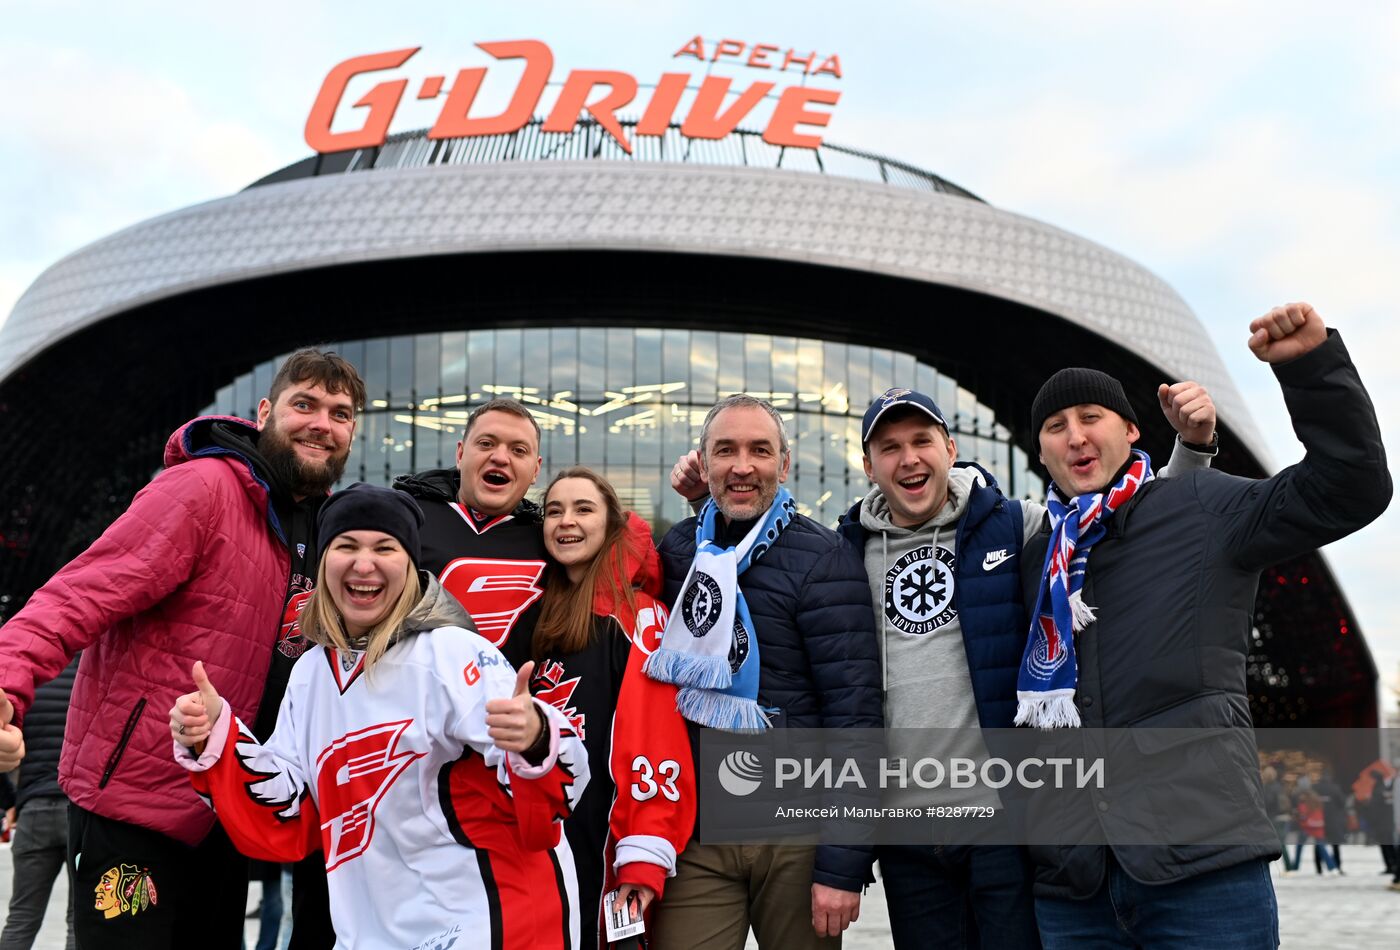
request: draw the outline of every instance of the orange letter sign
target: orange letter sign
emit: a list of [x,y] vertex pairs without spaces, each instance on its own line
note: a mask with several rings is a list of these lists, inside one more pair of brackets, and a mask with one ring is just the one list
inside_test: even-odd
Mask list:
[[403,79],[378,84],[356,103],[355,108],[368,107],[369,113],[364,124],[359,130],[337,133],[330,132],[332,122],[349,81],[361,73],[399,67],[422,47],[411,47],[383,53],[354,57],[339,64],[330,71],[323,83],[309,115],[304,130],[305,141],[313,150],[323,153],[375,146],[383,143],[389,126],[407,84]]
[[482,67],[460,70],[435,124],[427,135],[432,139],[507,133],[517,131],[528,122],[549,78],[553,63],[552,51],[544,43],[533,40],[479,43],[478,47],[497,59],[525,58],[526,66],[514,96],[504,112],[497,116],[478,118],[469,117],[468,113],[486,72]]

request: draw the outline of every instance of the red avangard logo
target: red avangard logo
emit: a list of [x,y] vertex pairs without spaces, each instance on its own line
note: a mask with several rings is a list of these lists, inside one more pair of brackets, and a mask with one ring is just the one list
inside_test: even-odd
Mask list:
[[474,558],[458,558],[447,564],[439,579],[443,587],[457,599],[471,616],[480,635],[499,648],[506,642],[519,616],[544,593],[538,582],[544,568],[544,562],[537,560],[509,560]]
[[375,809],[394,782],[410,764],[425,754],[397,750],[398,741],[412,723],[412,719],[373,726],[348,734],[330,744],[319,756],[317,779],[322,840],[328,872],[367,851],[374,832]]
[[560,710],[570,722],[581,740],[585,738],[585,726],[586,714],[580,713],[571,705],[573,694],[581,681],[581,677],[564,679],[565,670],[561,663],[551,660],[543,663],[537,667],[531,681],[531,691],[535,698]]

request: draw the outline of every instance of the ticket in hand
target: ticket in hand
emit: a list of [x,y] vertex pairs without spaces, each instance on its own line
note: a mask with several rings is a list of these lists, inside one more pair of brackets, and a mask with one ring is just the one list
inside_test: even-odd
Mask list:
[[644,932],[645,927],[640,896],[635,889],[627,889],[628,900],[621,901],[622,888],[611,890],[604,897],[603,904],[607,943],[612,943]]

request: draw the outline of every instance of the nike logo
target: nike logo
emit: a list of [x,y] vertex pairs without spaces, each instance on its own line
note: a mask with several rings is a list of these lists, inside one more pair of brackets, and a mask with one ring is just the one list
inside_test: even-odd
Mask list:
[[1015,555],[1010,553],[1005,549],[1001,549],[996,551],[988,552],[985,556],[982,566],[983,571],[990,571],[1009,559]]

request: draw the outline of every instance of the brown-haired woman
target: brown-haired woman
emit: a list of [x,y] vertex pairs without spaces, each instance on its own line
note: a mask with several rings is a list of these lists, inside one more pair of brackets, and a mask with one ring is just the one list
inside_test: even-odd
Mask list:
[[562,470],[547,487],[544,503],[544,541],[549,557],[541,615],[534,632],[532,694],[566,713],[584,740],[593,779],[564,827],[574,856],[585,947],[590,907],[598,924],[603,893],[620,886],[619,906],[635,893],[643,909],[662,894],[666,878],[674,874],[676,856],[688,841],[695,818],[694,776],[688,734],[676,707],[674,686],[653,681],[642,673],[642,665],[659,640],[667,616],[653,596],[661,590],[659,560],[645,522],[622,507],[610,483],[590,469],[579,467]]

